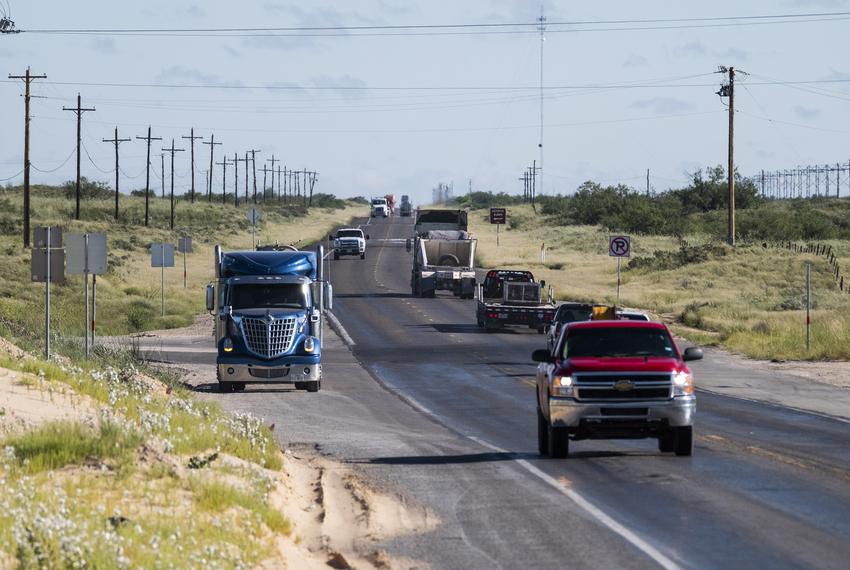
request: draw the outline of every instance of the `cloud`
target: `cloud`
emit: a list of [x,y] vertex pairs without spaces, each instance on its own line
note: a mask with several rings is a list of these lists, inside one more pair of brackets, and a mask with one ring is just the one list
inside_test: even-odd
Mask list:
[[336,77],[326,76],[318,76],[311,79],[312,85],[321,88],[326,92],[337,93],[348,99],[357,98],[363,95],[365,88],[369,87],[366,82],[360,79],[346,74],[346,75]]
[[822,114],[820,109],[806,107],[801,105],[795,105],[792,109],[795,115],[800,118],[805,120],[810,121],[816,118]]
[[242,59],[242,53],[229,45],[224,44],[222,48],[227,54],[234,58],[238,59]]
[[693,104],[687,101],[675,98],[661,97],[640,100],[634,102],[629,106],[631,109],[646,110],[650,111],[656,114],[666,114],[679,113],[689,111],[695,108]]
[[749,53],[744,50],[736,48],[730,48],[723,51],[714,51],[713,54],[715,57],[723,59],[725,61],[731,60],[731,64],[738,62],[742,62],[749,61],[750,58]]
[[684,58],[697,57],[703,57],[707,55],[708,51],[702,43],[697,41],[692,41],[680,46],[674,47],[672,51],[675,56]]
[[830,68],[830,72],[827,76],[822,76],[818,79],[826,81],[832,81],[837,82],[833,85],[825,85],[821,87],[840,89],[843,91],[850,91],[850,73]]
[[162,70],[155,78],[155,82],[164,84],[175,83],[184,83],[202,85],[210,85],[226,87],[243,85],[238,81],[231,81],[221,78],[218,74],[204,72],[198,69],[184,66],[175,65]]
[[648,60],[644,56],[637,54],[631,54],[623,64],[623,67],[646,67],[648,64]]
[[92,49],[100,53],[110,55],[116,53],[116,49],[114,40],[108,37],[98,36],[93,39],[92,44]]
[[292,93],[296,94],[300,94],[304,93],[305,87],[299,83],[279,81],[277,82],[266,83],[266,88],[271,91],[277,93],[283,90]]
[[382,13],[394,16],[408,16],[420,13],[420,9],[400,0],[390,1],[392,0],[377,0],[377,8]]
[[186,11],[187,14],[193,17],[198,18],[206,18],[207,14],[199,5],[193,4]]

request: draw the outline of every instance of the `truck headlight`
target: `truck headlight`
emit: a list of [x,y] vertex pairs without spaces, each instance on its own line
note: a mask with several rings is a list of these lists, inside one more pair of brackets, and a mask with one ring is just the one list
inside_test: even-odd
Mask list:
[[314,337],[307,337],[304,342],[304,351],[308,353],[313,353],[316,347],[316,342]]
[[224,339],[223,344],[223,350],[228,353],[233,351],[233,343],[232,339],[228,337]]
[[690,395],[694,393],[693,377],[692,374],[684,372],[679,372],[674,375],[673,380],[674,396],[681,396]]
[[557,396],[564,397],[573,395],[573,380],[571,376],[563,376],[557,375],[552,378],[550,385],[550,396]]

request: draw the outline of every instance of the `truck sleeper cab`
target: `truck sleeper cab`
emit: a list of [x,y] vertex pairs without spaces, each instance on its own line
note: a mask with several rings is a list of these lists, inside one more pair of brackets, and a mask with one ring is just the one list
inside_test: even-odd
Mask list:
[[300,251],[256,251],[224,253],[216,246],[216,281],[207,289],[207,306],[215,316],[215,337],[217,349],[216,372],[219,389],[223,392],[245,389],[246,384],[290,384],[314,393],[321,388],[321,335],[322,319],[320,297],[324,294],[330,301],[330,289],[316,279],[316,253]]

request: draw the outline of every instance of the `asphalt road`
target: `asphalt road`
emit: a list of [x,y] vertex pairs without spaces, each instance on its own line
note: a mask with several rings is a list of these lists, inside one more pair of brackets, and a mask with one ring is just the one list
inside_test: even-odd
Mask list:
[[[315,445],[324,453],[354,465],[377,484],[429,507],[440,522],[433,532],[397,539],[386,545],[390,552],[425,561],[435,568],[607,568],[668,567],[847,568],[850,555],[850,423],[818,415],[712,393],[699,392],[696,451],[691,459],[658,453],[655,440],[574,442],[569,460],[548,460],[536,454],[536,425],[531,350],[545,346],[544,337],[528,330],[485,333],[475,325],[474,303],[440,295],[434,300],[409,296],[410,258],[401,239],[411,234],[410,220],[398,219],[371,221],[367,260],[344,258],[329,265],[335,288],[335,313],[353,343],[349,351],[334,334],[327,339],[323,391],[317,394],[254,386],[239,394],[215,394],[227,408],[254,412],[277,424],[283,445]],[[163,339],[161,358],[192,368],[201,391],[211,389],[214,356],[209,338]],[[726,378],[726,385],[746,384],[746,368],[708,360],[694,366],[696,377]]]

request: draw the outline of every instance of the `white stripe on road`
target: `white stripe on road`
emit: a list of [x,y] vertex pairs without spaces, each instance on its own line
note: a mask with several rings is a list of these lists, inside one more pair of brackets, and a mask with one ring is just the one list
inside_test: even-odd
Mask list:
[[356,344],[349,334],[336,317],[332,312],[328,311],[327,314],[328,319],[334,329],[348,346],[353,346]]

